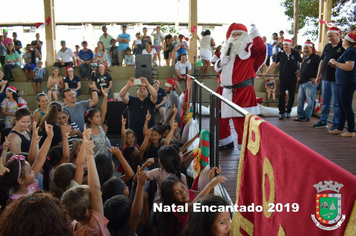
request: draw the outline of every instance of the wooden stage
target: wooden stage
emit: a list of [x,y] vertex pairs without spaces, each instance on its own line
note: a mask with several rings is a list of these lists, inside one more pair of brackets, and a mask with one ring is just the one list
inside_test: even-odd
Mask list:
[[[312,117],[310,122],[297,122],[293,120],[295,116],[288,120],[279,120],[278,117],[261,117],[265,120],[297,140],[346,170],[355,175],[356,175],[356,138],[344,138],[334,135],[326,134],[327,129],[315,129],[310,126],[315,123],[320,119]],[[239,155],[240,153],[237,148],[237,136],[235,130],[231,129],[235,140],[235,149],[220,151],[220,165],[222,169],[222,173],[228,180],[224,185],[234,203],[236,199],[236,185]],[[209,119],[204,117],[202,120],[202,129],[209,129]],[[231,128],[233,126],[232,121],[230,121]]]

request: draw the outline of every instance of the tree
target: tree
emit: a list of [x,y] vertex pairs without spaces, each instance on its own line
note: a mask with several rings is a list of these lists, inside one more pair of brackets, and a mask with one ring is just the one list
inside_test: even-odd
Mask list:
[[[319,14],[319,0],[299,0],[298,13],[298,30],[303,28],[307,28],[305,35],[309,35],[315,40],[318,34]],[[355,14],[356,8],[356,0],[333,0],[332,5],[332,22],[335,22],[335,25],[340,28],[343,32],[347,32],[350,25],[356,24],[356,18]],[[281,4],[285,9],[285,15],[287,15],[289,20],[294,20],[294,0],[285,0]],[[293,23],[288,33],[293,34]]]

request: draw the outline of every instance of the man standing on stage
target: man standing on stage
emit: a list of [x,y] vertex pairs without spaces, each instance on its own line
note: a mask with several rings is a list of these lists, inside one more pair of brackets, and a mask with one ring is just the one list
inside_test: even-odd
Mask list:
[[[316,94],[317,87],[316,80],[320,58],[317,54],[313,53],[314,46],[313,43],[307,41],[304,45],[304,57],[302,65],[300,70],[299,85],[297,103],[298,117],[293,120],[298,121],[305,122],[310,121],[310,118],[313,112],[314,103]],[[305,100],[308,105],[304,110]]]
[[[299,53],[295,50],[291,48],[292,40],[284,39],[283,44],[283,50],[278,53],[276,58],[269,68],[266,73],[262,74],[265,75],[270,73],[279,62],[279,73],[280,77],[279,82],[280,93],[279,98],[279,119],[283,119],[285,118],[289,119],[291,116],[290,114],[294,103],[296,86],[297,82],[297,74],[298,62],[302,62],[302,59]],[[286,90],[288,90],[289,98],[287,108],[285,106],[285,100]]]
[[[220,74],[221,83],[216,92],[253,114],[259,114],[259,108],[257,104],[256,97],[253,85],[253,80],[258,70],[265,62],[267,55],[267,48],[254,24],[249,35],[245,25],[236,23],[232,23],[229,28],[226,35],[226,40],[221,50],[222,54],[216,62],[214,66],[215,70]],[[224,103],[221,103],[221,114],[219,124],[219,141],[220,145],[219,149],[228,149],[234,147],[233,138],[231,134],[231,129],[229,123],[230,118],[233,118],[234,127],[238,135],[238,147],[241,147],[243,137],[244,117]],[[251,44],[251,38],[253,42]]]

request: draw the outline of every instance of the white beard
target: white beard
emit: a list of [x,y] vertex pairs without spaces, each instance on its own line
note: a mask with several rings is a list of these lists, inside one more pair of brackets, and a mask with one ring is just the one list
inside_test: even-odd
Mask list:
[[230,56],[230,58],[233,58],[247,47],[247,44],[250,43],[250,38],[248,34],[243,32],[241,36],[234,37],[236,38],[229,37],[229,39],[225,41],[222,47],[221,51],[222,55],[226,55],[227,52],[229,47],[229,44],[232,43],[233,45],[231,49]]

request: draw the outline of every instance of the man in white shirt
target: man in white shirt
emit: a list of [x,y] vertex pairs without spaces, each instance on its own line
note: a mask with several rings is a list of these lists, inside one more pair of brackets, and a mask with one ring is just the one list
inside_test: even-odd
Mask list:
[[178,61],[175,66],[176,74],[175,78],[173,79],[177,81],[176,85],[182,94],[183,92],[183,91],[180,86],[179,82],[186,79],[186,75],[191,73],[191,67],[192,69],[191,63],[187,61],[187,55],[185,54],[181,54],[181,61]]
[[74,67],[72,66],[76,65],[76,61],[75,56],[72,50],[71,49],[66,47],[66,43],[63,39],[61,42],[61,48],[58,52],[56,58],[57,62],[54,65],[54,67],[59,67],[57,68],[63,67],[68,67],[66,66]]

